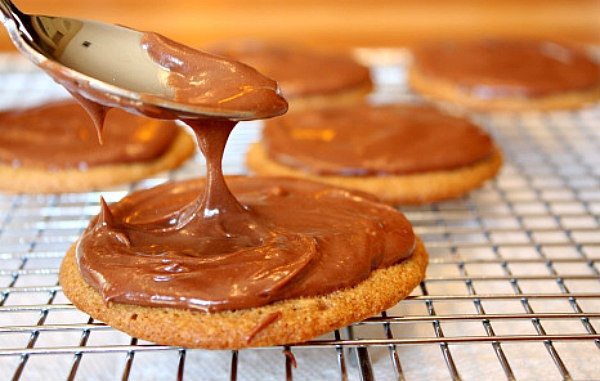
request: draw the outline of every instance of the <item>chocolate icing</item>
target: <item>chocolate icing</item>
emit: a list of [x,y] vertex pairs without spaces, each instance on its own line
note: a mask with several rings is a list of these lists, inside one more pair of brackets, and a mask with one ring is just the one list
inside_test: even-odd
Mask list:
[[238,177],[228,179],[228,185],[244,207],[244,213],[232,212],[203,215],[196,206],[204,196],[198,197],[204,185],[202,180],[171,183],[130,195],[109,208],[104,206],[101,214],[84,233],[77,248],[77,258],[83,277],[108,301],[146,305],[217,311],[255,307],[279,300],[303,296],[320,295],[354,285],[367,278],[374,269],[389,266],[409,256],[413,250],[415,239],[409,222],[396,210],[359,194],[305,181],[291,179]]
[[488,158],[493,153],[493,144],[488,134],[465,119],[444,114],[431,107],[406,105],[390,105],[378,106],[361,104],[350,107],[313,110],[289,114],[283,117],[268,121],[263,132],[263,141],[270,158],[285,165],[320,175],[346,175],[350,176],[373,175],[398,175],[457,168]]
[[[325,294],[354,285],[367,278],[374,269],[391,265],[411,255],[415,244],[415,237],[409,222],[397,211],[366,196],[313,183],[289,179],[231,178],[226,185],[221,166],[224,147],[236,121],[204,114],[196,117],[176,115],[193,129],[207,162],[207,179],[171,183],[134,193],[110,207],[102,200],[100,213],[90,224],[79,241],[76,251],[77,262],[83,278],[108,302],[214,311],[256,307],[284,299]],[[276,116],[286,112],[287,103],[279,94],[276,83],[244,65],[204,54],[173,42],[155,34],[145,34],[142,39],[142,46],[157,64],[169,70],[166,79],[172,91],[172,99],[185,104],[201,104],[212,110],[242,110],[248,119]],[[63,75],[59,80],[71,91],[80,95],[98,121],[104,113],[102,107],[122,106],[102,97],[87,86],[66,81]],[[172,112],[136,107],[135,111],[157,117],[172,118]],[[266,324],[271,324],[278,315],[274,315],[256,328],[257,332]]]
[[266,316],[263,320],[258,323],[249,333],[246,338],[246,343],[251,343],[256,336],[256,335],[281,318],[282,314],[281,311],[275,311]]
[[[254,69],[244,64],[208,54],[180,44],[156,33],[146,32],[141,37],[140,48],[146,51],[149,57],[156,65],[158,74],[166,83],[164,93],[146,92],[140,93],[140,99],[118,98],[97,89],[87,82],[74,79],[64,67],[51,61],[47,61],[40,66],[58,83],[65,87],[82,105],[90,115],[96,126],[100,136],[104,118],[109,108],[122,108],[133,113],[142,114],[152,118],[163,119],[199,118],[198,111],[202,111],[201,117],[229,118],[220,115],[227,113],[232,115],[231,120],[251,120],[281,115],[287,111],[287,102],[280,95],[276,82],[260,74]],[[191,106],[190,111],[182,110],[181,106]],[[178,103],[175,109],[169,104],[164,102]]]
[[256,41],[241,41],[217,44],[207,48],[213,53],[243,62],[255,68],[266,75],[277,80],[286,98],[293,98],[312,95],[333,93],[350,89],[371,83],[369,69],[355,62],[349,55],[341,54],[321,53],[303,48]]
[[288,347],[285,347],[282,351],[282,352],[286,357],[292,366],[293,368],[297,368],[297,362],[293,353]]
[[512,97],[539,97],[564,92],[589,90],[600,87],[600,65],[582,50],[553,42],[543,41],[482,40],[463,42],[449,42],[426,45],[414,50],[415,68],[421,73],[432,78],[449,82],[465,92],[481,98]]
[[104,139],[106,144],[99,145],[92,123],[78,104],[71,101],[53,103],[25,109],[5,111],[0,114],[0,162],[8,165],[50,169],[86,168],[101,165],[149,161],[161,156],[170,146],[179,130],[174,123],[154,120],[129,114],[120,110],[116,110],[110,114]]
[[156,33],[145,33],[142,39],[142,46],[148,53],[151,59],[161,66],[169,71],[168,83],[174,91],[174,100],[183,103],[208,106],[212,109],[218,109],[226,111],[235,111],[242,110],[248,112],[250,119],[257,119],[271,117],[283,114],[287,109],[287,103],[279,94],[276,82],[256,72],[254,68],[238,62],[211,55],[182,45]]

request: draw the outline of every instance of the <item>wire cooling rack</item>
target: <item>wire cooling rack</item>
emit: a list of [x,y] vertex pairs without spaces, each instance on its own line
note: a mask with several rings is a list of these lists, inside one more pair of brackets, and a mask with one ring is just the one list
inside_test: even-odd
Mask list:
[[[600,272],[600,107],[575,112],[478,114],[470,116],[493,134],[507,157],[500,177],[463,199],[426,206],[403,209],[426,244],[431,258],[427,277],[408,299],[386,312],[314,340],[289,346],[238,351],[202,351],[156,345],[127,336],[76,310],[63,295],[56,277],[62,256],[99,208],[100,193],[111,203],[134,189],[149,187],[167,180],[202,175],[202,159],[197,157],[178,170],[124,187],[116,187],[96,192],[41,196],[0,194],[0,380],[347,380],[572,379],[583,380],[600,379]],[[0,56],[0,107],[4,108],[66,96],[63,91],[16,56]],[[377,100],[417,100],[406,91],[403,66],[405,55],[401,50],[362,51],[359,55],[373,65],[378,84]],[[258,138],[259,125],[250,123],[236,128],[224,160],[226,173],[244,173],[243,154],[248,143]],[[294,354],[297,368],[285,353],[286,348]]]

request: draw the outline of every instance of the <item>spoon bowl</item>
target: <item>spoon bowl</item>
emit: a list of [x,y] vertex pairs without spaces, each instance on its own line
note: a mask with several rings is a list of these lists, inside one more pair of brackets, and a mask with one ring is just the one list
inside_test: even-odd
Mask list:
[[144,33],[130,28],[93,21],[52,16],[24,14],[8,0],[0,0],[0,15],[13,43],[31,61],[46,71],[58,82],[67,88],[71,93],[107,107],[120,107],[136,113],[167,119],[217,118],[235,121],[256,119],[257,115],[249,110],[235,110],[206,105],[177,101],[173,89],[168,82],[170,71],[154,62],[143,48],[141,41]]

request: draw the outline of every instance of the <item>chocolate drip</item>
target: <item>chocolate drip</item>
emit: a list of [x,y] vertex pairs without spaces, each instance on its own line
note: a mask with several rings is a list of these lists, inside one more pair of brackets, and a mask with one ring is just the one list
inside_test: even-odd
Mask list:
[[239,203],[231,193],[225,182],[222,170],[222,159],[226,143],[231,132],[235,126],[235,122],[214,120],[189,120],[185,122],[191,126],[197,136],[198,146],[206,158],[207,174],[207,180],[205,190],[199,201],[199,211],[204,218],[208,219],[217,217],[221,217],[226,214],[245,214],[246,211]]
[[[227,139],[236,122],[206,113],[195,119],[182,118],[194,131],[207,163],[207,179],[168,183],[151,189],[135,192],[109,207],[101,199],[101,211],[82,235],[76,250],[77,262],[83,278],[109,302],[210,311],[222,311],[256,307],[284,299],[325,294],[354,285],[367,278],[374,269],[389,266],[411,255],[416,240],[409,223],[399,212],[365,195],[332,188],[320,184],[289,179],[231,178],[226,183],[222,173],[221,162]],[[250,119],[276,116],[286,112],[287,102],[280,96],[276,83],[245,65],[199,52],[152,33],[145,33],[141,44],[156,64],[168,70],[167,80],[174,100],[188,104],[200,105],[208,110],[233,111]],[[281,316],[276,314],[269,317],[250,334],[249,339]],[[85,90],[84,98],[98,100],[103,98],[90,96],[90,89],[65,82],[71,91]],[[145,112],[154,117],[171,118],[172,113],[138,108],[137,112]],[[116,106],[109,102],[104,106]]]
[[103,145],[103,131],[106,118],[108,112],[110,108],[89,100],[75,92],[69,91],[71,95],[75,98],[87,113],[91,119],[93,123],[97,133],[97,137],[100,144]]
[[104,145],[99,145],[94,128],[84,110],[74,101],[46,104],[26,109],[0,112],[0,163],[16,166],[31,167],[53,170],[62,169],[77,169],[84,170],[89,167],[104,165],[142,162],[154,160],[162,155],[172,144],[180,130],[174,123],[154,120],[129,114],[120,110],[115,110],[107,116],[107,127],[104,132]]
[[259,333],[270,325],[277,321],[277,320],[281,318],[282,314],[279,310],[267,315],[267,316],[252,329],[246,338],[246,343],[251,343],[258,333]]
[[292,351],[288,348],[284,348],[282,351],[283,355],[284,354],[291,364],[293,368],[297,368],[297,363],[294,355]]
[[[84,232],[77,249],[78,264],[83,276],[107,301],[144,305],[218,311],[255,307],[285,299],[326,294],[342,288],[350,287],[367,278],[374,269],[390,266],[411,255],[415,240],[410,224],[399,212],[362,194],[341,190],[315,183],[291,179],[234,177],[228,179],[228,186],[243,206],[244,213],[226,213],[208,218],[197,212],[182,226],[174,228],[181,213],[197,203],[207,182],[199,180],[170,183],[132,194],[110,207],[114,219],[112,228],[94,229],[96,221]],[[114,232],[126,233],[131,243],[128,247],[117,240]]]
[[260,244],[264,236],[274,234],[273,230],[256,219],[248,209],[241,205],[231,192],[226,183],[222,170],[222,159],[226,143],[231,132],[235,126],[236,122],[214,119],[185,120],[195,133],[198,145],[206,160],[206,180],[203,192],[192,202],[168,216],[170,223],[168,227],[164,227],[165,218],[153,222],[154,230],[167,231],[177,231],[183,229],[200,233],[205,235],[202,246],[205,250],[214,250],[218,252],[226,250],[234,250],[241,247],[249,247]]

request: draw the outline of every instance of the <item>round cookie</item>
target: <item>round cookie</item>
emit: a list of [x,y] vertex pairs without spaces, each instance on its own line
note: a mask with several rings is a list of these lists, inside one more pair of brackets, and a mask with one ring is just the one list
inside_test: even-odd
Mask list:
[[269,158],[262,143],[255,143],[250,147],[246,160],[248,167],[254,172],[260,175],[295,177],[329,184],[334,186],[366,192],[376,195],[381,199],[392,204],[405,205],[427,203],[457,198],[480,186],[486,181],[494,177],[502,166],[502,154],[496,147],[490,158],[468,166],[452,170],[434,171],[420,174],[358,177],[342,176],[322,176],[309,173],[283,165]]
[[225,42],[206,47],[210,52],[243,62],[255,68],[262,73],[276,80],[289,104],[291,112],[308,108],[350,104],[361,100],[371,91],[373,86],[368,68],[359,64],[348,55],[326,53],[314,51],[301,47],[257,41],[246,40]]
[[486,133],[465,119],[446,115],[431,107],[406,105],[376,106],[364,104],[351,107],[311,110],[267,121],[262,141],[251,146],[246,159],[248,168],[260,175],[297,177],[325,183],[349,189],[354,189],[374,194],[384,201],[397,204],[416,204],[454,198],[463,195],[496,175],[502,164],[501,152]]
[[417,245],[411,257],[395,265],[372,272],[371,276],[354,287],[337,291],[327,295],[286,300],[255,308],[211,313],[164,307],[148,307],[116,303],[105,304],[99,293],[86,283],[79,272],[75,258],[75,245],[68,251],[60,269],[60,281],[64,293],[75,306],[91,316],[133,336],[161,344],[182,346],[190,348],[231,349],[301,342],[376,314],[394,305],[409,294],[420,282],[424,276],[428,257],[422,242],[417,239]]
[[479,110],[523,110],[538,109],[542,110],[578,108],[600,99],[600,65],[580,48],[546,41],[489,40],[450,42],[425,45],[415,49],[413,53],[413,62],[409,71],[409,83],[414,90],[435,101],[445,102]]
[[[206,159],[206,178],[167,183],[132,193],[110,207],[102,199],[100,212],[85,229],[75,248],[64,259],[59,276],[66,294],[76,305],[96,318],[140,337],[166,344],[179,344],[191,347],[228,348],[285,343],[308,338],[380,311],[407,294],[422,278],[427,257],[408,220],[398,211],[370,196],[299,179],[247,177],[224,178],[221,166],[224,146],[237,121],[197,114],[198,119],[183,119],[195,132],[199,146]],[[168,78],[183,103],[196,104],[198,95],[207,96],[203,104],[219,109],[222,103],[232,102],[250,119],[279,116],[287,110],[287,103],[280,95],[276,83],[244,65],[193,51],[165,39],[147,51],[159,65],[164,54],[183,63]]]
[[120,110],[113,110],[108,116],[107,125],[103,132],[104,145],[100,145],[92,123],[85,111],[75,102],[67,101],[46,104],[26,109],[10,110],[0,113],[0,127],[4,130],[0,140],[0,179],[10,179],[10,181],[0,181],[0,191],[35,193],[78,192],[142,179],[156,173],[176,167],[193,155],[195,148],[194,141],[184,129],[170,122],[152,120],[128,114]]

